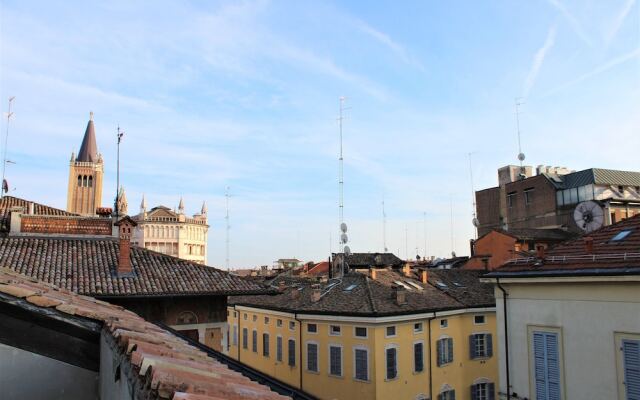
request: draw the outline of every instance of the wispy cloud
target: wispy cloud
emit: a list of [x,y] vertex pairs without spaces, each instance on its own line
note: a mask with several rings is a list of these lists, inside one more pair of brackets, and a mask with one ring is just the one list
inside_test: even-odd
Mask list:
[[592,46],[591,40],[584,30],[580,23],[568,10],[559,0],[548,0],[550,4],[556,8],[567,20],[573,30],[587,45]]
[[623,24],[626,18],[629,14],[631,10],[636,2],[636,0],[627,0],[626,2],[614,20],[609,30],[606,35],[605,40],[607,44],[611,42],[618,32]]
[[355,25],[358,30],[374,39],[388,48],[405,63],[424,71],[424,67],[415,57],[411,56],[405,47],[392,39],[389,35],[374,28],[362,20],[356,20]]
[[640,46],[634,50],[621,56],[615,58],[578,77],[559,86],[543,95],[542,97],[547,97],[590,78],[596,75],[600,74],[613,68],[619,65],[634,59],[640,57]]
[[522,95],[525,99],[529,94],[535,83],[540,70],[548,52],[555,44],[556,30],[556,26],[552,25],[549,29],[543,46],[535,53],[531,67],[525,80]]

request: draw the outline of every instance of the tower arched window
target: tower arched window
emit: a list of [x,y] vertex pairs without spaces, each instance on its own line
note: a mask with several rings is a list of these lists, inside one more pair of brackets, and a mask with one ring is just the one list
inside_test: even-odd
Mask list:
[[87,180],[88,180],[86,175],[84,175],[83,178],[83,185],[81,186],[86,187],[88,186]]
[[81,187],[82,185],[82,176],[80,175],[78,175],[78,187]]
[[93,185],[93,178],[94,177],[90,176],[88,178],[88,187],[90,187],[90,189]]

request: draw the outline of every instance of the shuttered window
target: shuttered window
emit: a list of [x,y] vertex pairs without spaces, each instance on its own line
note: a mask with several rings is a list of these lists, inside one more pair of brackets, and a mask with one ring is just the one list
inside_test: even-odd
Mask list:
[[456,399],[455,394],[455,390],[448,390],[442,392],[437,396],[437,400],[454,400]]
[[628,340],[626,339],[622,341],[623,362],[624,368],[624,381],[626,400],[640,400],[640,340]]
[[291,339],[289,339],[288,344],[288,365],[291,366],[295,366],[296,364],[296,345],[295,340]]
[[453,362],[453,338],[444,338],[437,341],[437,365],[440,366]]
[[553,332],[545,332],[533,331],[533,338],[534,372],[536,400],[561,400],[560,374],[560,368],[558,342],[558,334]]
[[282,337],[278,336],[276,339],[276,357],[277,361],[281,362],[283,358],[283,354],[282,356],[283,351],[282,347],[283,345],[282,341]]
[[258,346],[257,342],[258,342],[257,336],[257,332],[258,331],[254,330],[252,332],[252,351],[257,353],[257,346]]
[[242,343],[243,349],[247,349],[248,347],[248,332],[247,328],[243,328],[242,335]]
[[471,386],[471,400],[495,400],[495,387],[494,383],[479,383]]
[[307,343],[307,371],[318,372],[318,345],[314,343]]
[[397,348],[386,348],[386,379],[390,380],[391,379],[395,379],[397,376]]
[[414,343],[414,372],[423,372],[424,368],[424,347],[423,343],[419,342],[420,343]]
[[368,381],[368,351],[364,349],[355,349],[355,378],[359,380]]
[[329,346],[329,351],[330,375],[337,376],[342,376],[342,348],[338,346]]
[[267,333],[263,333],[263,356],[268,357],[269,357],[270,353],[269,340],[269,334]]
[[235,346],[237,346],[238,340],[238,328],[237,326],[233,326],[232,344]]
[[469,343],[470,357],[471,359],[492,357],[493,353],[492,339],[492,335],[487,333],[482,334],[474,334],[469,336]]

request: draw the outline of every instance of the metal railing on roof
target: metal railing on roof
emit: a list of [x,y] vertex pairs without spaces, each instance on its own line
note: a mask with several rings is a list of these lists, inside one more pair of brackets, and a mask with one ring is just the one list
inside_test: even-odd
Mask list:
[[[632,252],[628,253],[602,254],[565,255],[561,256],[547,256],[542,260],[546,263],[564,263],[586,261],[617,261],[640,260],[640,252]],[[510,259],[507,264],[512,265],[531,264],[529,263],[541,261],[541,259],[536,257],[527,257],[521,258]]]

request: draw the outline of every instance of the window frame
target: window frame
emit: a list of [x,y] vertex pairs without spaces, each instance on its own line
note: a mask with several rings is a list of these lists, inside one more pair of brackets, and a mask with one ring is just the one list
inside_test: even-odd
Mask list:
[[[424,333],[424,323],[422,322],[414,322],[413,326],[413,330],[414,334]],[[416,329],[416,325],[419,325],[419,329],[417,331]]]
[[257,331],[258,330],[254,329],[252,331],[252,352],[257,353],[258,353],[258,338]]
[[289,330],[294,331],[295,331],[295,321],[289,321]]
[[[341,336],[342,331],[341,327],[342,329],[341,325],[329,325],[329,336]],[[336,333],[333,332],[334,327],[338,329],[338,332]]]
[[[493,357],[493,351],[494,347],[493,342],[493,334],[490,332],[484,331],[486,332],[472,332],[470,336],[474,336],[474,346],[473,344],[474,355],[469,359],[474,360],[485,360]],[[477,350],[478,346],[476,341],[478,336],[483,336],[485,341],[484,342],[484,350],[480,356]],[[490,337],[490,345],[489,342],[488,337]],[[471,348],[468,352],[471,353]],[[491,349],[491,351],[488,350]]]
[[533,204],[534,198],[535,188],[527,188],[523,190],[524,196],[524,202],[525,206],[529,206]]
[[[356,345],[352,347],[353,363],[353,380],[360,382],[364,382],[369,383],[371,382],[370,371],[370,351],[368,347],[361,345]],[[366,373],[367,379],[365,380],[357,377],[357,363],[356,350],[362,351],[366,352]]]
[[[474,325],[486,325],[487,321],[486,314],[477,314],[473,316],[473,319]],[[476,318],[480,318],[478,317],[482,317],[482,322],[477,322]]]
[[248,341],[249,343],[248,334],[248,328],[244,327],[243,329],[242,327],[242,347],[244,350],[248,350]]
[[[397,326],[395,325],[387,325],[389,326],[385,326],[385,338],[396,338],[397,336]],[[389,335],[389,329],[393,328],[393,334]]]
[[[317,335],[318,333],[318,324],[316,323],[306,323],[306,333],[308,334],[312,334]],[[313,326],[315,330],[313,331],[309,329]]]
[[[413,369],[413,373],[416,374],[420,374],[425,372],[425,344],[424,340],[417,340],[419,341],[414,341],[412,347]],[[421,370],[418,371],[416,368],[416,360],[417,362],[416,355],[416,347],[417,345],[421,345]]]
[[[318,374],[320,373],[319,352],[320,347],[318,342],[313,340],[305,341],[305,372],[311,373]],[[316,350],[315,359],[315,364],[316,370],[309,369],[309,364],[311,359],[309,356],[309,345],[314,345]]]
[[[454,358],[453,338],[449,336],[440,336],[436,342],[436,367],[443,367],[453,363],[455,356]],[[444,353],[445,353],[447,357],[442,356],[442,363],[438,353],[441,348]],[[449,342],[451,342],[451,352],[449,352]],[[442,345],[441,343],[446,343]]]
[[440,322],[440,327],[441,329],[445,329],[448,328],[448,319],[444,318],[446,319],[441,319]]
[[[396,344],[389,344],[384,347],[384,361],[385,381],[391,381],[399,379],[398,356],[399,351],[399,346]],[[390,378],[388,374],[388,365],[387,367],[388,359],[388,351],[393,349],[395,352],[395,376]]]
[[[297,346],[296,339],[290,337],[287,342],[287,365],[292,368],[296,367],[296,350]],[[291,346],[291,343],[293,343],[293,346]],[[293,348],[293,352],[291,351]]]
[[528,348],[527,350],[529,361],[528,359],[529,368],[528,375],[530,387],[533,393],[535,394],[536,385],[535,372],[535,361],[533,337],[534,332],[541,332],[557,334],[558,350],[558,364],[560,376],[560,390],[561,398],[566,399],[566,387],[564,373],[564,360],[563,337],[562,327],[534,325],[527,325],[527,344]]
[[[369,330],[368,327],[364,326],[354,326],[353,329],[353,337],[359,339],[368,339],[369,335],[368,334]],[[365,336],[361,336],[357,335],[357,329],[364,329],[365,331]]]
[[277,319],[276,322],[276,327],[280,327],[279,328],[283,326],[283,320],[281,319]]
[[276,362],[282,363],[283,361],[283,339],[282,335],[276,335]]
[[262,353],[263,357],[265,357],[269,358],[270,356],[270,334],[267,332],[263,332],[262,337]]
[[[340,378],[344,377],[344,352],[343,345],[336,343],[328,343],[328,351],[327,355],[328,359],[328,376]],[[338,348],[340,351],[340,374],[338,375],[332,373],[332,369],[331,350],[333,348]]]

